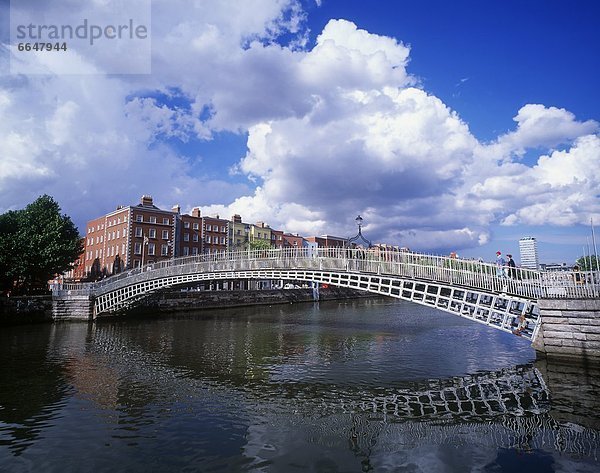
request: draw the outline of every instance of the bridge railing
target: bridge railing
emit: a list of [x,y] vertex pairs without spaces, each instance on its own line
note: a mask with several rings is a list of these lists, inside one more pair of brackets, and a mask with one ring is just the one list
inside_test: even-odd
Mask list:
[[543,272],[520,268],[499,267],[493,264],[478,261],[406,252],[337,248],[288,248],[282,249],[245,250],[197,255],[166,260],[126,271],[94,283],[56,287],[55,294],[95,294],[104,293],[134,283],[169,276],[198,272],[231,271],[243,271],[269,269],[327,270],[397,276],[449,284],[511,294],[536,299],[542,297],[598,297],[600,278],[598,272]]

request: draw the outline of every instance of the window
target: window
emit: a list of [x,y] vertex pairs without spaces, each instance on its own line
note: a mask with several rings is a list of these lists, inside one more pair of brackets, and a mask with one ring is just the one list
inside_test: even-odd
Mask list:
[[121,223],[121,219],[120,216],[117,220],[117,223],[120,224]]
[[186,222],[188,221],[184,222],[184,227],[185,229],[189,229],[190,227],[190,222]]
[[164,256],[168,256],[168,245],[161,245],[161,255]]
[[153,243],[149,243],[148,246],[148,255],[152,255],[151,256],[155,255],[155,244]]
[[199,228],[199,224],[197,223],[193,223],[193,228],[194,230],[198,230]]
[[117,230],[116,235],[117,238],[120,238],[120,230]]
[[134,254],[139,255],[141,254],[141,247],[142,247],[141,243],[137,242],[134,245]]
[[149,218],[149,222],[152,223],[156,224],[157,222],[157,218],[154,216],[150,216]]
[[140,260],[134,260],[134,268],[139,268],[140,266]]
[[167,230],[163,230],[162,233],[162,239],[167,240],[169,239],[169,231]]
[[170,222],[169,218],[165,218],[167,217],[163,218],[162,223],[164,224],[168,224],[166,225],[170,224]]
[[206,230],[208,231],[212,231],[212,227],[210,224],[206,226]]
[[192,255],[196,256],[197,254],[198,256],[198,249],[197,247],[193,247],[192,250]]
[[239,229],[237,229],[237,233],[236,231],[237,235],[241,235],[241,230]]
[[126,251],[125,248],[125,242],[124,244],[123,242],[122,247],[121,253],[124,255]]
[[193,240],[194,242],[198,242],[199,241],[199,237],[198,234],[193,234]]
[[183,255],[185,256],[189,256],[189,247],[184,247],[183,250]]
[[150,228],[149,231],[149,238],[155,239],[156,237],[156,229],[152,228]]
[[189,234],[190,233],[184,233],[183,235],[183,239],[185,242],[189,242],[190,241]]
[[140,237],[144,236],[142,234],[142,228],[140,227],[136,227],[135,230],[135,235],[136,237]]
[[226,226],[221,226],[221,232],[224,233],[227,231]]
[[139,222],[143,222],[143,218],[142,215],[136,215],[136,221]]
[[221,237],[221,244],[224,245],[226,244],[226,239],[225,237]]
[[209,235],[207,236],[206,237],[206,241],[207,243],[211,243],[211,236]]
[[123,229],[123,237],[125,238],[127,234],[127,230],[125,229]]

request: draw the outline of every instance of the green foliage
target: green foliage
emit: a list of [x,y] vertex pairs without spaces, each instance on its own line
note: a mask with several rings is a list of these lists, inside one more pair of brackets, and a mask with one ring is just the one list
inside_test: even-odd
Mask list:
[[575,261],[580,270],[585,271],[597,270],[599,268],[598,263],[600,263],[597,259],[595,255],[581,257]]
[[270,249],[271,245],[268,241],[264,240],[258,240],[258,239],[249,242],[249,249],[252,250],[259,250]]
[[45,286],[46,281],[70,268],[82,250],[82,246],[77,228],[67,215],[61,215],[58,203],[51,196],[43,195],[30,204],[24,210],[10,211],[0,216],[0,267],[2,278],[0,282],[2,289],[14,288],[18,291],[27,291],[33,288]]

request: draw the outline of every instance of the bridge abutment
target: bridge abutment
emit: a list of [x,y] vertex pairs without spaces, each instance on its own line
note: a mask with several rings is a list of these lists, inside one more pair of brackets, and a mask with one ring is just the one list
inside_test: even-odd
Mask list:
[[52,306],[52,318],[55,320],[91,320],[93,316],[94,305],[92,297],[87,295],[68,295],[66,296],[57,296],[53,297]]
[[540,311],[541,324],[537,335],[532,345],[534,349],[549,358],[581,361],[586,362],[600,363],[600,299],[539,299],[538,304]]

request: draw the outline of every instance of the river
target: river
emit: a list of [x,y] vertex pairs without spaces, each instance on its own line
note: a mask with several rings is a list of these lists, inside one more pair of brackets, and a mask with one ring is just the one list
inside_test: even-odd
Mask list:
[[405,302],[381,298],[201,311],[174,316],[150,314],[143,318],[88,323],[63,323],[0,328],[0,471],[13,473],[28,472],[357,472],[364,471],[425,472],[599,472],[600,410],[598,372],[588,367],[551,364],[538,359],[526,340],[437,310]]

